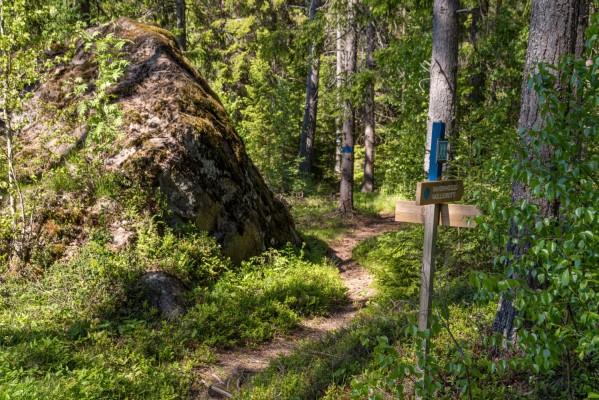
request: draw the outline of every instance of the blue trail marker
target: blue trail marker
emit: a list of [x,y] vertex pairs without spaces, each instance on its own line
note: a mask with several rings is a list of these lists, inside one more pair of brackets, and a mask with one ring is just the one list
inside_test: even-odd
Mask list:
[[441,122],[433,122],[432,131],[430,154],[429,163],[429,181],[436,181],[441,178],[442,170],[442,164],[444,159],[438,157],[438,151],[441,150],[442,156],[444,155],[446,160],[447,147],[445,141],[445,146],[442,145],[440,150],[439,141],[444,142],[445,136],[445,123]]

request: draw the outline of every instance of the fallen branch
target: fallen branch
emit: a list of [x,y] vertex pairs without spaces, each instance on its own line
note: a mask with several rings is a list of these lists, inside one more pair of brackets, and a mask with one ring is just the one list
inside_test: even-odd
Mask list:
[[204,380],[202,378],[201,383],[204,385],[210,390],[211,390],[227,398],[233,398],[233,395],[225,390],[218,387],[210,384]]

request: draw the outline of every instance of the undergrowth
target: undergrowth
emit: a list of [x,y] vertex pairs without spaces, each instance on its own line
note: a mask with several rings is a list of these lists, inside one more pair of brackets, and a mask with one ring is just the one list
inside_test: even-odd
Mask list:
[[350,325],[332,333],[320,341],[306,343],[289,356],[283,356],[273,360],[264,372],[254,377],[247,389],[238,396],[243,399],[271,399],[275,400],[292,399],[315,399],[322,398],[337,399],[338,390],[343,391],[343,387],[351,376],[361,373],[367,365],[375,347],[369,342],[364,342],[363,338],[374,338],[382,335],[393,338],[398,337],[405,326],[405,319],[393,312],[387,313],[365,313],[360,317],[352,321]]
[[[319,263],[308,262],[304,252],[290,247],[282,250],[272,250],[237,267],[222,256],[219,247],[213,239],[189,226],[174,230],[148,217],[139,224],[134,245],[118,252],[111,248],[109,232],[99,229],[89,235],[90,240],[68,260],[56,262],[38,273],[35,279],[3,274],[0,290],[0,399],[77,399],[140,398],[151,399],[188,398],[194,379],[193,368],[214,362],[214,350],[236,346],[251,346],[290,331],[305,316],[326,315],[332,305],[345,301],[345,288],[338,277],[336,269],[321,259]],[[159,270],[179,278],[188,288],[188,312],[180,318],[164,319],[137,294],[136,283],[146,270]]]
[[[340,331],[332,333],[323,340],[306,344],[292,354],[275,360],[266,371],[254,377],[240,397],[248,399],[395,399],[404,396],[410,399],[419,385],[418,358],[422,334],[416,331],[422,250],[422,226],[402,226],[398,231],[386,233],[362,242],[354,252],[355,259],[374,274],[378,294],[362,312],[360,317]],[[487,340],[496,308],[494,304],[477,305],[473,300],[475,288],[468,280],[468,274],[482,270],[492,273],[492,256],[494,249],[473,230],[439,227],[437,269],[435,280],[435,314],[430,335],[434,336],[431,346],[429,365],[436,365],[431,371],[434,398],[452,399],[473,396],[472,398],[505,399],[518,398],[525,391],[541,398],[546,382],[533,390],[533,376],[525,370],[519,369],[497,373],[502,367],[494,355],[496,350]],[[462,391],[469,384],[469,392]]]

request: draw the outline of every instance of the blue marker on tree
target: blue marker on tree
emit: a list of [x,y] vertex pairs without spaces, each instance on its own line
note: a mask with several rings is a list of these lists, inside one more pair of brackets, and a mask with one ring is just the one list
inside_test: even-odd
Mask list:
[[429,163],[429,181],[436,181],[440,179],[442,174],[442,165],[447,159],[447,147],[448,142],[444,140],[445,138],[445,123],[441,122],[433,122],[431,139],[431,143]]

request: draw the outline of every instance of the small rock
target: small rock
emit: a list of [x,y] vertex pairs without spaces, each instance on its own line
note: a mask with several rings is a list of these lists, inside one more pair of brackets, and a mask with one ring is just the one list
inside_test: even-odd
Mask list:
[[147,301],[150,306],[156,308],[161,315],[167,318],[175,318],[182,315],[186,312],[185,299],[185,295],[188,290],[182,281],[171,275],[163,272],[156,271],[152,272],[148,272],[142,275],[138,282],[136,291],[141,301]]
[[130,230],[127,230],[124,226],[119,226],[112,230],[112,235],[113,237],[111,245],[112,250],[117,252],[122,250],[132,244],[135,237],[135,233]]

